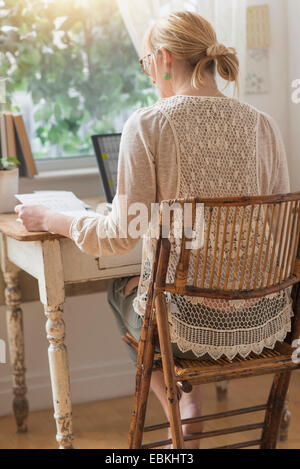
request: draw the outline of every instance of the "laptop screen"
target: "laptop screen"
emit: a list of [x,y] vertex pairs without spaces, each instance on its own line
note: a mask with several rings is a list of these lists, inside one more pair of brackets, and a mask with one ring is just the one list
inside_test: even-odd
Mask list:
[[95,152],[99,170],[103,188],[107,203],[111,204],[116,193],[117,185],[118,162],[120,143],[121,137],[121,133],[114,134],[102,134],[91,136]]

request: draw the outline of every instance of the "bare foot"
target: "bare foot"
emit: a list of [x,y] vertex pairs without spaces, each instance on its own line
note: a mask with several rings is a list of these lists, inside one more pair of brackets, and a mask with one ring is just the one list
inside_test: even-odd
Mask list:
[[[198,395],[196,394],[194,399],[191,399],[191,395],[183,393],[179,403],[180,407],[181,417],[183,419],[188,419],[202,416],[201,415],[200,398],[200,394]],[[201,433],[203,430],[203,422],[198,422],[196,423],[183,425],[183,432],[184,436],[191,436],[196,433]],[[200,449],[200,438],[195,440],[185,441],[185,449]],[[199,393],[199,387],[196,392]]]
[[[201,415],[201,411],[200,407],[196,404],[191,404],[191,403],[188,405],[183,405],[185,404],[180,405],[181,414],[181,418],[184,419],[188,419],[198,417],[202,416]],[[198,423],[187,424],[183,426],[183,431],[186,436],[188,434],[199,433],[203,431],[203,423],[201,422],[196,422]]]
[[[192,403],[186,405],[180,401],[181,419],[187,419],[201,416],[201,411],[199,405]],[[191,436],[196,433],[201,433],[203,430],[203,425],[202,421],[197,423],[183,425],[183,436]],[[200,439],[196,439],[194,440],[189,440],[184,442],[184,449],[200,449]],[[171,449],[174,447],[170,444],[164,447],[164,449]],[[171,432],[169,428],[168,434],[168,438],[171,439]]]
[[[193,386],[191,393],[182,393],[179,403],[182,419],[187,419],[201,416],[201,393],[200,386]],[[151,379],[151,387],[161,404],[168,419],[169,412],[163,375],[161,372],[153,372]],[[201,433],[203,430],[203,422],[184,425],[183,430],[184,436],[191,435],[194,433]],[[199,448],[200,444],[200,439],[185,442],[185,448]],[[170,445],[166,445],[165,449],[169,449],[172,448],[172,444]]]

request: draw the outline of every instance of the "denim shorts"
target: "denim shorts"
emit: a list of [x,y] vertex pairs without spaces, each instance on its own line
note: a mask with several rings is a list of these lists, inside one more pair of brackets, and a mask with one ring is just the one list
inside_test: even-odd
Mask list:
[[[130,277],[121,277],[123,278],[118,278],[111,281],[108,291],[108,301],[116,319],[117,325],[122,336],[129,332],[138,342],[140,336],[143,322],[143,318],[136,313],[133,307],[133,301],[137,295],[138,286],[132,289],[130,293],[125,296],[124,291],[126,285]],[[172,348],[174,356],[189,360],[197,358],[192,351],[181,352],[176,343],[172,343]],[[137,361],[137,354],[128,344],[127,346],[130,357],[135,365]],[[158,344],[155,349],[158,353],[160,350]]]

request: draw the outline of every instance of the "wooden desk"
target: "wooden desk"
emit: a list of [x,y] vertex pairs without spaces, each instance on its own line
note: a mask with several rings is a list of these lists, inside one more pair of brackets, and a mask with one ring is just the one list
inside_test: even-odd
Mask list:
[[13,407],[19,432],[27,432],[28,402],[26,396],[23,323],[23,316],[21,306],[21,292],[19,282],[19,273],[22,269],[38,280],[40,302],[42,302],[47,320],[46,325],[47,338],[50,344],[48,350],[49,362],[55,417],[57,428],[57,440],[61,449],[72,448],[73,435],[72,428],[72,414],[67,350],[64,342],[65,334],[65,327],[63,317],[63,308],[67,287],[72,285],[81,288],[84,284],[86,293],[90,285],[100,280],[124,276],[136,275],[140,274],[141,250],[141,242],[137,245],[136,249],[124,255],[103,259],[96,258],[82,253],[71,239],[45,232],[27,232],[20,223],[16,221],[16,214],[0,214],[0,244],[1,266],[5,283],[5,302],[7,306],[7,323],[9,348],[13,379]]

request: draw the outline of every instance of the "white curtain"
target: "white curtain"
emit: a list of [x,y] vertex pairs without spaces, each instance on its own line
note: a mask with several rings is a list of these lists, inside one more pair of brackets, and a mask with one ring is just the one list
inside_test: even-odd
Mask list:
[[[117,0],[118,5],[129,34],[140,58],[142,51],[142,40],[145,32],[158,18],[176,10],[186,10],[198,12],[202,16],[212,23],[216,31],[219,42],[237,49],[240,61],[241,75],[240,73],[241,98],[243,94],[243,88],[245,73],[246,51],[246,0]],[[229,95],[232,95],[233,87],[228,87],[224,92]],[[224,87],[223,81],[219,79],[218,83],[222,90]]]

